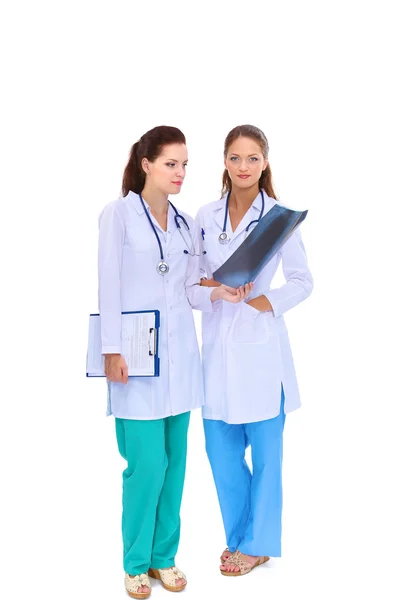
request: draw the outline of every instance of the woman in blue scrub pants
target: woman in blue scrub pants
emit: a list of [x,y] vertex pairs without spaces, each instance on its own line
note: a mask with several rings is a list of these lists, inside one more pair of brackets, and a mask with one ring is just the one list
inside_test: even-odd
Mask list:
[[[186,585],[186,576],[174,565],[180,533],[180,510],[186,463],[186,442],[190,411],[201,406],[204,402],[201,366],[192,308],[213,312],[214,301],[225,300],[235,303],[244,299],[250,288],[212,290],[199,286],[200,262],[199,235],[194,221],[187,214],[177,211],[168,199],[169,194],[178,194],[184,181],[188,157],[185,138],[179,129],[163,126],[152,129],[133,145],[123,179],[123,196],[106,206],[100,217],[98,273],[102,352],[105,356],[105,371],[108,381],[108,414],[115,415],[118,447],[127,464],[123,477],[123,558],[126,590],[132,598],[147,598],[151,592],[149,575],[160,580],[165,588],[172,591],[182,591]],[[128,377],[126,361],[121,354],[121,312],[158,310],[160,315],[159,345],[160,377]]]
[[[255,279],[253,288],[246,301],[236,305],[221,304],[218,310],[202,314],[202,353],[205,388],[205,403],[203,411],[206,448],[216,487],[225,529],[227,548],[222,555],[220,568],[222,575],[237,576],[245,574],[272,557],[281,556],[282,468],[282,448],[285,414],[300,407],[299,393],[288,335],[283,314],[311,295],[313,284],[300,232],[297,228],[273,258],[264,267]],[[212,275],[237,249],[261,217],[277,203],[268,157],[268,142],[263,132],[250,124],[233,128],[225,140],[223,186],[223,198],[201,208],[196,219],[203,237],[203,275],[201,285],[214,288],[220,284],[212,279]],[[271,283],[280,263],[286,282],[280,287],[271,289]],[[245,449],[251,445],[252,473],[245,460]]]

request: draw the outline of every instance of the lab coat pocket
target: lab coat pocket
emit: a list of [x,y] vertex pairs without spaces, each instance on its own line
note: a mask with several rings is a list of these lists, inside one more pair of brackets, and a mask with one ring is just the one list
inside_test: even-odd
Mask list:
[[[171,268],[176,276],[176,282],[183,281],[184,276],[191,275],[188,273],[189,261],[190,257],[186,250],[185,253],[186,248],[175,245],[167,248],[166,259]],[[175,292],[178,293],[178,289],[176,287]],[[198,279],[200,276],[198,273]],[[181,291],[183,292],[183,287]]]
[[215,240],[211,240],[207,237],[203,243],[203,247],[205,252],[204,257],[204,263],[207,269],[207,273],[209,278],[211,278],[213,274],[223,263],[227,259],[222,254],[221,245]]
[[241,302],[232,323],[232,336],[233,342],[243,344],[265,343],[269,337],[269,328],[265,313],[261,312],[247,304],[246,302]]
[[218,263],[210,260],[206,257],[204,263],[207,274],[207,278],[211,279],[212,277],[213,279],[213,274],[218,268]]

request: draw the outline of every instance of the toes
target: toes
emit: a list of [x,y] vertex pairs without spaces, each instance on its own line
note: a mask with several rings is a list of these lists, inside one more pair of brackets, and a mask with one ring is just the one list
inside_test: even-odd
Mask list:
[[220,565],[220,569],[221,571],[230,572],[239,572],[240,570],[238,566],[233,564],[227,563]]

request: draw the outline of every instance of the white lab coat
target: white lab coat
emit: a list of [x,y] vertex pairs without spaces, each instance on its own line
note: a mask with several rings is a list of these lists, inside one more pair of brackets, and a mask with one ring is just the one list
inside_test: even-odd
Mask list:
[[[285,392],[285,413],[295,410],[301,405],[294,365],[287,331],[283,314],[310,295],[313,283],[300,233],[298,228],[281,248],[279,252],[263,269],[254,281],[254,288],[249,299],[265,294],[273,308],[273,312],[260,312],[244,302],[238,304],[218,303],[219,310],[202,315],[202,353],[205,393],[204,418],[224,421],[231,424],[249,423],[275,418],[280,412],[282,384]],[[227,232],[231,240],[228,244],[219,244],[218,237],[223,229],[226,197],[202,207],[199,211],[196,220],[204,235],[203,247],[206,253],[203,259],[203,271],[208,278],[225,262],[244,240],[246,226],[252,221],[259,218],[261,209],[261,195],[259,194],[233,234],[228,216]],[[281,260],[286,283],[280,288],[271,290],[270,285]],[[265,205],[265,215],[277,202],[264,193]]]
[[[165,258],[170,267],[170,272],[162,277],[156,270],[160,257],[159,247],[138,195],[130,191],[127,196],[110,203],[104,209],[99,220],[99,244],[98,265],[99,287],[99,309],[101,321],[102,353],[121,353],[121,312],[158,309],[160,313],[160,335],[159,342],[160,376],[151,378],[141,377],[129,378],[128,383],[108,383],[108,402],[107,413],[120,418],[137,419],[157,419],[179,414],[200,407],[204,401],[200,356],[193,317],[192,308],[213,311],[213,306],[210,297],[212,289],[199,286],[200,274],[200,257],[183,253],[187,248],[175,224],[173,208],[169,207],[167,232],[163,231],[155,219],[150,215],[159,235]],[[195,253],[199,255],[199,237],[194,220],[184,213],[180,213],[187,220],[195,247]],[[190,248],[190,239],[183,225],[183,232]]]

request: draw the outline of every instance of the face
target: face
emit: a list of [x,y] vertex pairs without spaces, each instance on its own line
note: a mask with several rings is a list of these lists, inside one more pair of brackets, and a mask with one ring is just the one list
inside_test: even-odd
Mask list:
[[154,187],[166,195],[179,193],[185,177],[188,158],[186,145],[182,144],[173,144],[164,146],[160,155],[152,162],[145,158],[142,161],[142,166],[146,174],[146,183],[150,183]]
[[233,184],[240,188],[247,188],[257,183],[261,176],[262,172],[268,164],[268,160],[264,158],[260,145],[253,139],[245,137],[239,137],[230,145],[224,163]]

